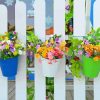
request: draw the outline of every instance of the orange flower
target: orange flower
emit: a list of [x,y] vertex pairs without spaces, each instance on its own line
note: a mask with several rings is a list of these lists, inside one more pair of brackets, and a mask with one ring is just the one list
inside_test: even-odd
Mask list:
[[94,57],[95,62],[96,61],[100,60],[100,56],[95,56],[97,57]]
[[36,54],[35,55],[36,58],[40,58],[40,56],[38,53]]
[[68,52],[69,48],[67,47],[65,47],[65,51]]

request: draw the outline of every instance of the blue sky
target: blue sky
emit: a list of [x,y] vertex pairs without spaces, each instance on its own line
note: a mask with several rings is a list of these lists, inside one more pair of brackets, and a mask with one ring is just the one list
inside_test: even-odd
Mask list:
[[[10,23],[14,24],[14,19],[15,21],[14,17],[15,19],[15,11],[14,6],[15,8],[15,1],[17,0],[0,0],[0,4],[3,4],[7,6],[8,8],[8,19]],[[53,20],[52,22],[53,18],[53,0],[46,0],[46,19],[48,20],[46,24],[48,26],[46,27],[51,27],[53,24]],[[33,1],[33,4],[35,0],[23,0],[21,0],[25,2],[27,6],[27,13],[28,11],[28,10],[32,10],[33,9],[32,5],[32,1]],[[32,18],[27,18],[27,25],[33,25],[34,21],[34,19]]]

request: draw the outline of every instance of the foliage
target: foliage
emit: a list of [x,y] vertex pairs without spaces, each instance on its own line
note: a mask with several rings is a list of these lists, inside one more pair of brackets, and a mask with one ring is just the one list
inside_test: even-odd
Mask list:
[[18,40],[17,35],[19,33],[15,32],[6,32],[5,34],[0,36],[0,58],[3,59],[7,59],[15,57],[21,55],[25,54],[25,46],[22,42]]
[[39,45],[43,42],[31,31],[27,31],[27,50],[30,50],[34,52],[35,54],[36,50],[36,47],[39,43]]
[[38,38],[34,33],[33,31],[27,31],[27,66],[28,66],[33,62],[34,56],[35,51],[36,53],[36,48],[37,44],[41,44],[43,42],[39,39]]
[[32,85],[31,86],[27,86],[27,91],[28,97],[27,95],[27,100],[33,100],[34,96],[34,83],[33,82],[28,80],[28,85]]
[[52,78],[46,78],[46,87],[47,85],[46,90],[46,95],[48,99],[49,100],[54,100],[54,79]]
[[82,77],[81,76],[81,64],[80,59],[77,54],[78,54],[79,48],[79,46],[82,42],[83,41],[76,38],[70,37],[70,41],[69,42],[71,43],[71,47],[70,45],[67,55],[68,53],[68,56],[71,56],[71,60],[69,61],[71,61],[71,65],[70,69],[72,73],[72,75],[77,77],[78,78]]

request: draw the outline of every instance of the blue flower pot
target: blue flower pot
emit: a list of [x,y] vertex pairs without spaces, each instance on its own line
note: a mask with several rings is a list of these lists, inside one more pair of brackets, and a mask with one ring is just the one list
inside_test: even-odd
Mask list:
[[15,58],[11,58],[6,60],[0,59],[0,63],[3,76],[7,77],[11,77],[16,75],[17,74],[18,62],[18,57],[13,57]]

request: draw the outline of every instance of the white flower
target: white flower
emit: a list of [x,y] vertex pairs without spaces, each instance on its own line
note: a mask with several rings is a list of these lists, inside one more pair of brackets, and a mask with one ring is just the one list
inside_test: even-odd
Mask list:
[[24,47],[26,46],[22,43],[21,46]]
[[12,42],[9,40],[7,40],[7,43],[10,44]]
[[20,56],[21,55],[24,53],[20,50],[18,51]]

